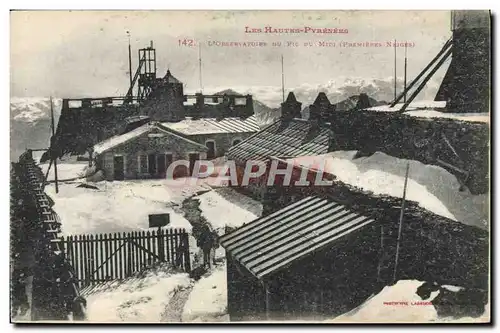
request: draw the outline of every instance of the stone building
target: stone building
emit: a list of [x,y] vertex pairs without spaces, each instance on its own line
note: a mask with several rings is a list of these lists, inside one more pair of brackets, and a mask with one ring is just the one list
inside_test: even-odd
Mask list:
[[151,122],[124,134],[112,137],[95,145],[93,150],[94,152],[96,169],[104,171],[106,180],[142,179],[155,178],[165,178],[167,169],[174,161],[181,160],[189,161],[189,166],[177,166],[174,175],[181,176],[191,173],[196,160],[206,159],[208,148],[174,131],[164,127],[155,122]]
[[235,118],[226,118],[219,120],[212,118],[191,119],[187,118],[178,122],[167,122],[161,123],[152,121],[123,134],[112,137],[95,145],[93,151],[97,168],[104,171],[107,180],[137,179],[152,178],[165,178],[168,165],[177,160],[184,160],[189,161],[189,170],[182,171],[182,165],[176,171],[176,175],[186,175],[192,173],[192,169],[196,160],[209,160],[223,156],[230,147],[239,143],[253,134],[259,129],[254,116],[245,119]]

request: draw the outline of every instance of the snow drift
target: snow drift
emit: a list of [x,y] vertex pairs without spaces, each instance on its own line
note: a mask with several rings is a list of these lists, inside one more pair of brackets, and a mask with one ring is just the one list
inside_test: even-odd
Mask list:
[[426,165],[417,161],[400,159],[378,152],[368,157],[363,157],[353,160],[356,151],[337,151],[328,154],[310,157],[299,157],[290,161],[299,165],[324,166],[324,171],[333,174],[342,182],[370,191],[376,195],[382,194],[394,197],[402,197],[407,163],[410,163],[409,177],[406,200],[416,201],[422,207],[434,213],[458,221],[485,229],[488,227],[489,215],[488,194],[473,195],[468,192],[459,192],[460,185],[455,176],[438,166]]

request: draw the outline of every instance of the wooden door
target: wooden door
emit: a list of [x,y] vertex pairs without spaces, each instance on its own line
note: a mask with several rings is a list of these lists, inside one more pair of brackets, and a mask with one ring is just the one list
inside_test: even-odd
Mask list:
[[113,179],[116,180],[124,180],[124,157],[122,156],[114,156],[114,175]]

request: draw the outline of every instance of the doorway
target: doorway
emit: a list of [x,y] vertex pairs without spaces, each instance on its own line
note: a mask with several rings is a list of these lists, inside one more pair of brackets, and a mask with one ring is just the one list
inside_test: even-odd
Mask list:
[[116,180],[124,180],[124,157],[122,156],[114,156],[114,174],[113,179]]
[[148,172],[150,176],[155,176],[156,174],[157,169],[156,160],[156,154],[149,154],[148,157]]
[[160,178],[166,178],[166,158],[165,154],[158,154],[157,157],[157,166],[158,170],[157,170],[159,179]]
[[207,160],[209,160],[214,159],[216,154],[215,147],[215,141],[208,141],[206,142],[206,146],[208,149],[207,156]]
[[194,168],[194,165],[196,161],[200,159],[198,153],[190,153],[189,156],[189,175],[191,176],[193,172]]

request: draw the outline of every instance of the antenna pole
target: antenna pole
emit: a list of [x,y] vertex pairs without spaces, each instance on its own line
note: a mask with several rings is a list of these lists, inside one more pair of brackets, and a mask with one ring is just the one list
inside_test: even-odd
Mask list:
[[282,54],[281,57],[281,62],[282,78],[282,102],[286,101],[285,100],[284,82],[284,59]]
[[407,188],[407,184],[409,172],[409,161],[407,164],[405,178],[403,195],[401,209],[399,223],[398,235],[396,249],[395,263],[394,268],[393,279],[393,283],[397,282],[396,281],[396,278],[397,268],[399,257],[400,242],[402,230],[403,216],[404,218],[405,201]]
[[131,51],[130,34],[129,30],[128,32],[127,30],[128,42],[128,56],[129,74],[129,83],[131,88],[133,83],[132,72],[132,68]]
[[397,98],[397,65],[396,61],[397,51],[396,44],[396,40],[394,40],[394,100],[398,99]]
[[199,74],[200,92],[202,93],[203,88],[202,79],[202,64],[201,47],[201,43],[199,43]]
[[407,44],[405,41],[405,50],[404,67],[404,98],[404,103],[406,103],[407,85]]
[[[58,183],[57,163],[57,156],[51,156],[51,157],[53,160],[54,167],[55,181],[55,188],[57,194],[59,192]],[[55,133],[55,124],[53,108],[52,97],[50,97],[50,104],[51,120],[51,124],[52,136],[54,139]],[[53,150],[49,153],[53,154]]]

